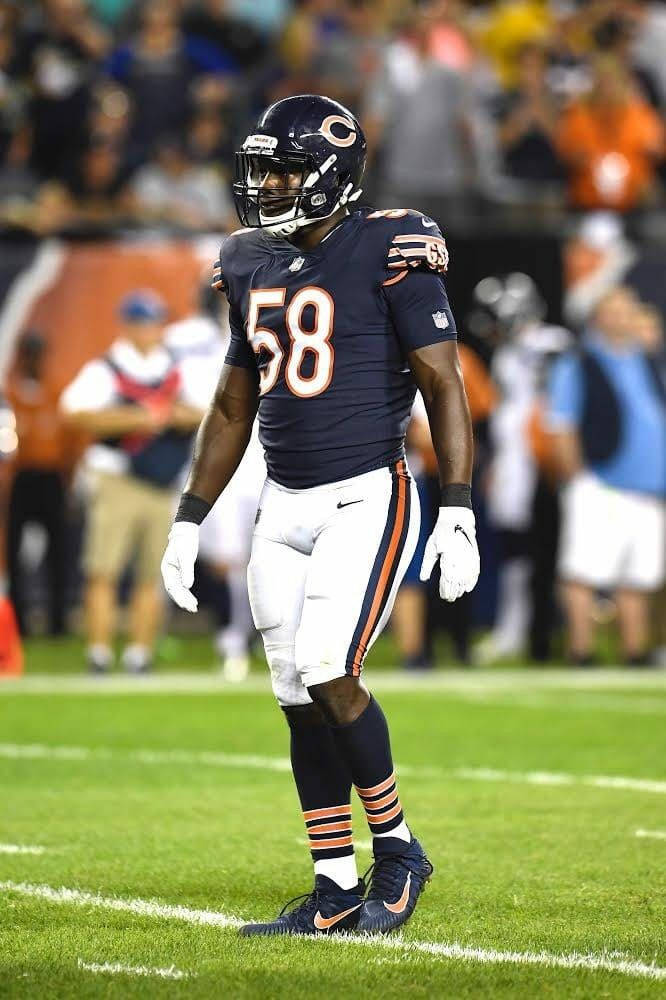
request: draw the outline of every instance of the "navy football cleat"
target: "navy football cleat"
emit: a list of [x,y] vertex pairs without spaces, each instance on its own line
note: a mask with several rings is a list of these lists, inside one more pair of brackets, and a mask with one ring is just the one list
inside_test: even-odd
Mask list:
[[[247,924],[241,927],[239,933],[244,936],[261,935],[265,936],[295,934],[316,935],[355,930],[363,901],[365,886],[362,881],[352,890],[343,890],[333,881],[322,875],[316,875],[313,892],[297,897],[286,904],[278,917],[271,922]],[[302,900],[295,909],[288,910],[289,906]]]
[[403,925],[413,913],[420,894],[433,873],[433,866],[427,858],[419,842],[413,837],[409,844],[398,838],[383,837],[374,839],[375,862],[367,875],[371,873],[371,884],[356,927],[359,932],[386,934]]

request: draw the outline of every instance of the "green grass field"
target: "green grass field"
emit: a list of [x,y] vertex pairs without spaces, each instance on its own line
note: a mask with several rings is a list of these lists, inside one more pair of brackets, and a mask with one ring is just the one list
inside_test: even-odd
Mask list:
[[[0,683],[0,996],[28,998],[97,997],[445,997],[658,997],[666,992],[666,675],[657,673],[504,671],[438,673],[407,688],[397,672],[375,670],[376,691],[390,720],[406,817],[428,849],[437,872],[403,938],[386,941],[238,939],[233,918],[265,918],[311,884],[310,863],[288,766],[286,728],[261,674],[243,688],[229,689],[211,672],[185,672],[184,665],[205,666],[203,649],[186,642],[171,655],[171,670],[146,679],[118,678],[99,681],[45,672],[46,646],[29,651],[29,672],[22,681]],[[359,810],[354,821],[361,868],[369,864],[368,833]],[[79,669],[66,645],[53,660],[60,669]]]

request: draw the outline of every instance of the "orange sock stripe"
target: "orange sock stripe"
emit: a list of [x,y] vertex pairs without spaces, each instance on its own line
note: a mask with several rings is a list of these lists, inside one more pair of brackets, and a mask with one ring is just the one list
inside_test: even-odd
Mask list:
[[311,826],[307,828],[308,835],[315,834],[333,833],[343,831],[351,831],[352,827],[351,820],[343,822]]
[[364,799],[387,791],[391,784],[395,783],[395,771],[393,771],[388,778],[373,787],[367,788],[362,788],[356,785],[356,790],[360,797]]
[[376,811],[386,807],[387,806],[392,804],[397,798],[397,791],[394,787],[389,794],[379,799],[371,801],[364,801],[363,804],[366,811]]
[[351,817],[351,804],[334,807],[330,807],[312,810],[303,812],[304,819],[307,821],[315,819],[333,818],[339,816],[346,816]]
[[376,817],[369,815],[366,816],[367,820],[370,825],[381,825],[398,815],[402,809],[400,802],[398,801],[394,808],[387,812],[381,815]]
[[309,845],[311,850],[326,849],[352,846],[353,841],[351,835],[345,838],[317,841],[310,840]]

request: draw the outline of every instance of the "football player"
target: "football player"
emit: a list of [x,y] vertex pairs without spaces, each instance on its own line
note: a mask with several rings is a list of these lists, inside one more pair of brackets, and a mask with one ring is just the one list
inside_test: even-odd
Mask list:
[[[248,579],[254,621],[263,639],[274,691],[290,729],[291,760],[315,869],[314,891],[271,922],[245,925],[242,934],[330,933],[336,931],[389,932],[408,920],[433,869],[402,813],[385,715],[360,678],[366,654],[388,619],[400,581],[413,554],[419,527],[418,497],[404,458],[404,433],[417,385],[424,397],[443,487],[438,520],[427,545],[420,576],[426,580],[439,560],[441,597],[451,602],[474,587],[480,570],[470,492],[473,435],[457,354],[456,331],[443,282],[449,256],[437,223],[415,211],[353,209],[365,165],[366,141],[358,121],[343,105],[318,95],[289,97],[268,107],[236,156],[235,200],[243,228],[224,241],[214,278],[230,300],[231,343],[214,400],[202,423],[190,473],[162,564],[166,590],[183,609],[197,610],[191,588],[200,524],[242,460],[257,409],[268,474],[258,508]],[[374,862],[368,894],[356,871],[351,823],[351,785],[361,798],[373,839]]]

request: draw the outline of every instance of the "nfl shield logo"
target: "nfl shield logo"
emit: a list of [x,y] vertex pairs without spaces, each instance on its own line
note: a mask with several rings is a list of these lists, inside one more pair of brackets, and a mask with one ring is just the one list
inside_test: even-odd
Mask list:
[[433,312],[432,316],[434,323],[437,328],[442,330],[446,329],[449,325],[449,321],[447,316],[445,312],[441,311],[438,311],[434,313]]
[[305,262],[304,258],[301,256],[295,258],[289,266],[289,271],[293,272],[299,271]]

